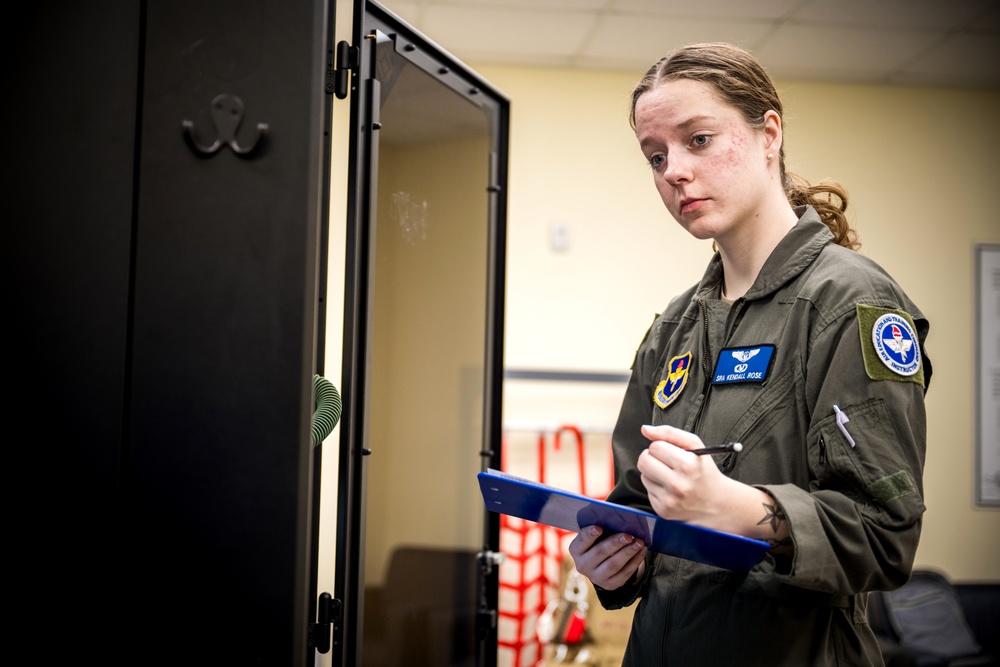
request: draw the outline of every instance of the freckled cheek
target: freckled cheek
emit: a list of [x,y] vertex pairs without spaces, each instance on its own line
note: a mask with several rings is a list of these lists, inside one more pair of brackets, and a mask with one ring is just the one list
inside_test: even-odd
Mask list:
[[710,169],[720,174],[728,173],[736,170],[742,161],[742,151],[730,147],[728,150],[721,154],[710,158],[707,165]]
[[730,186],[738,171],[735,154],[731,152],[725,152],[704,159],[698,166],[696,181],[702,186],[707,188],[706,193],[710,192],[715,196],[719,196],[723,193],[718,191],[720,187],[726,189]]
[[734,171],[741,167],[747,160],[748,155],[746,147],[748,142],[748,138],[736,130],[732,131],[733,140],[726,148],[726,150],[712,158],[716,162],[713,166],[717,170]]

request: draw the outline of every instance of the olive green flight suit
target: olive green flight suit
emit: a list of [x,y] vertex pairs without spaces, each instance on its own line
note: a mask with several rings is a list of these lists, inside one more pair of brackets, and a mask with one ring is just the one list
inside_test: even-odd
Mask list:
[[[922,484],[926,434],[924,395],[932,370],[923,350],[929,323],[890,276],[867,257],[832,243],[832,235],[811,207],[799,208],[800,220],[773,251],[750,290],[730,306],[719,298],[723,267],[717,253],[699,284],[673,300],[653,324],[637,352],[613,440],[617,483],[608,500],[652,511],[634,462],[649,443],[640,433],[641,424],[669,424],[697,433],[707,446],[739,441],[743,451],[714,457],[726,475],[768,491],[786,515],[795,551],[791,560],[766,556],[748,573],[730,571],[651,552],[643,580],[598,593],[605,608],[619,608],[640,599],[623,665],[631,667],[740,665],[753,666],[882,665],[878,646],[866,620],[867,591],[897,588],[908,579],[918,542],[923,511]],[[903,374],[880,360],[875,318],[884,314],[905,317],[909,325],[879,335],[895,348],[920,358]],[[769,366],[753,381],[714,384],[716,370],[732,366],[755,350],[771,353]],[[907,348],[907,331],[920,342]],[[849,420],[838,425],[837,409]]]

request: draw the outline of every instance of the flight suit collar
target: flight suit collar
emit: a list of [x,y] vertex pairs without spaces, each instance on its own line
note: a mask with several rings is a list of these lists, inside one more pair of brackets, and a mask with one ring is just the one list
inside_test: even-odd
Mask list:
[[[758,276],[742,299],[749,301],[765,297],[773,293],[799,275],[814,261],[821,251],[833,238],[833,234],[821,220],[814,208],[807,205],[794,208],[799,218],[798,223],[785,235],[765,262]],[[694,299],[717,298],[719,287],[723,278],[723,268],[720,255],[717,251],[712,258],[696,291]]]

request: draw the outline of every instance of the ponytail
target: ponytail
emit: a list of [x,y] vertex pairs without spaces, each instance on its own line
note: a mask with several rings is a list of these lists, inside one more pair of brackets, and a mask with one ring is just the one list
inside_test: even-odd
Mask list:
[[790,203],[794,207],[804,205],[811,205],[833,234],[834,242],[851,250],[858,250],[861,246],[857,232],[850,224],[845,213],[848,206],[848,196],[844,186],[834,181],[825,180],[813,185],[797,175],[786,172],[784,178],[785,191]]

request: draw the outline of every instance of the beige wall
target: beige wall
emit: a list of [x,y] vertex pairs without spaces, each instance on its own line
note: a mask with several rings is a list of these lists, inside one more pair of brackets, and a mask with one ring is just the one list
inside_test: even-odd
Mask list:
[[[813,181],[832,176],[847,186],[864,253],[879,261],[903,286],[932,322],[927,352],[935,367],[928,398],[928,450],[924,484],[928,511],[916,565],[939,568],[958,580],[1000,580],[1000,509],[975,509],[973,481],[974,398],[974,244],[1000,241],[1000,129],[1000,93],[936,88],[820,84],[812,82],[778,81],[786,112],[785,146],[789,169]],[[699,279],[710,253],[710,244],[695,241],[679,228],[661,205],[627,122],[627,95],[637,74],[472,65],[512,100],[505,356],[507,367],[627,371],[635,349],[652,318],[672,296]],[[566,387],[530,388],[509,383],[504,414],[507,420],[572,418],[597,423],[613,421],[620,390],[607,388],[599,399],[575,397]],[[548,243],[549,226],[556,222],[568,224],[571,242],[567,252],[554,252]]]
[[[484,138],[404,146],[380,145],[373,325],[374,336],[371,360],[369,445],[374,452],[369,463],[365,558],[365,583],[382,584],[392,552],[400,546],[451,546],[476,550],[482,543],[482,501],[475,473],[482,445],[483,364],[485,339],[487,230],[488,141]],[[399,205],[397,195],[407,195],[407,204]],[[428,508],[434,509],[430,522]]]
[[[928,510],[916,565],[939,568],[958,580],[1000,580],[1000,510],[975,509],[973,500],[974,376],[973,250],[975,242],[1000,242],[1000,130],[1000,93],[936,88],[860,86],[778,81],[786,109],[786,150],[789,168],[810,179],[836,177],[850,189],[854,218],[866,252],[888,269],[921,306],[933,324],[927,350],[934,363],[934,380],[927,399],[929,434],[925,487]],[[651,318],[670,298],[700,277],[711,250],[679,229],[661,205],[626,120],[627,94],[637,74],[472,65],[512,100],[505,356],[507,367],[625,371]],[[617,411],[621,388],[510,383],[505,398],[505,419],[565,419],[578,424],[610,425]],[[326,376],[337,380],[341,361],[343,267],[348,103],[336,104],[326,360]],[[337,471],[335,447],[324,451],[319,589],[332,591],[335,562]],[[548,229],[553,221],[569,225],[570,250],[557,254],[549,248]],[[327,443],[339,442],[336,430]]]

